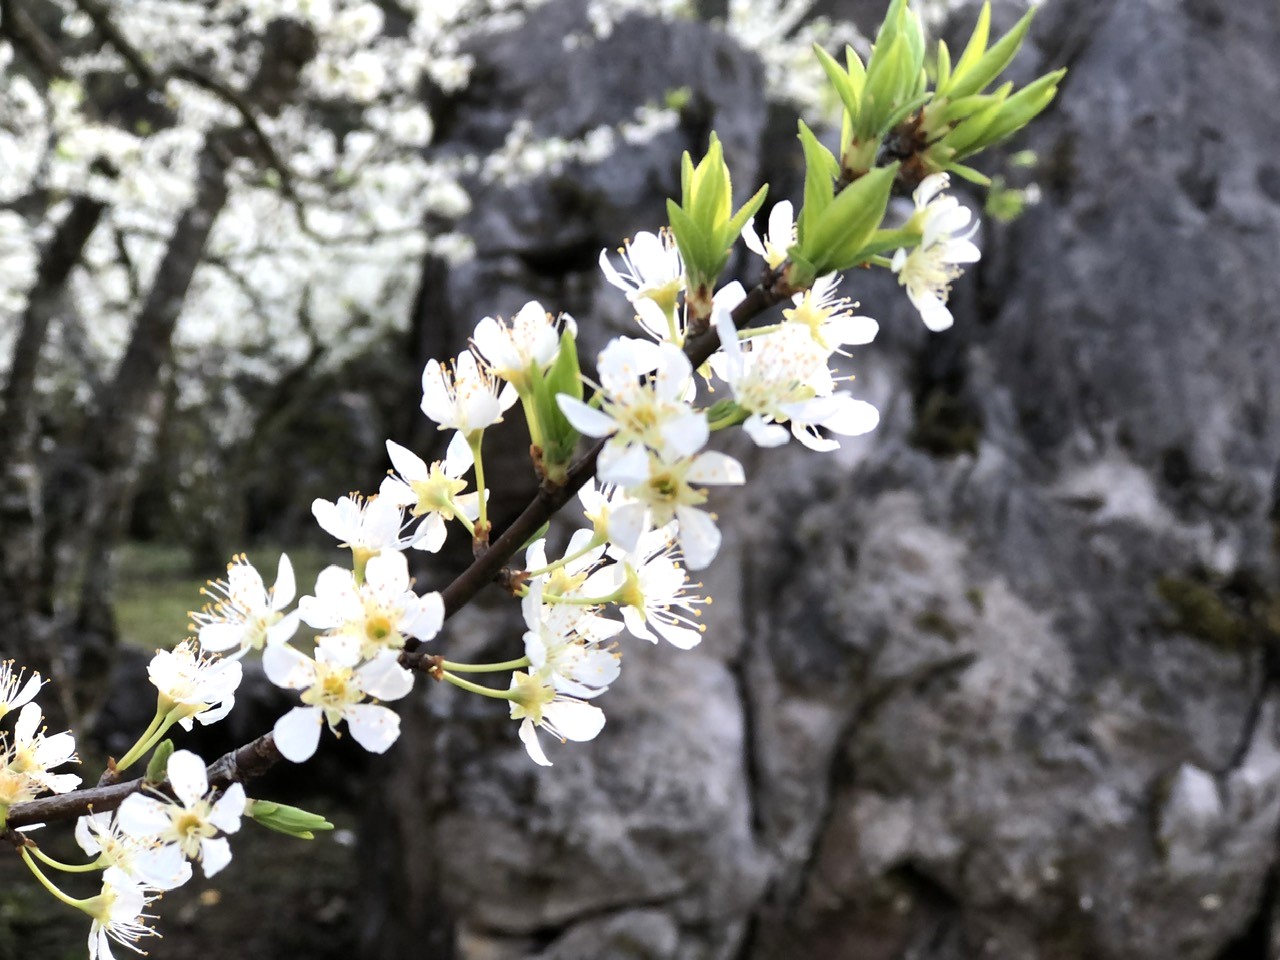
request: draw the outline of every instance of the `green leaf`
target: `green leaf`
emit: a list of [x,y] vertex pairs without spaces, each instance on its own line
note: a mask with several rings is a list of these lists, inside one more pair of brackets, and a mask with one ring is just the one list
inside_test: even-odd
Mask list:
[[672,231],[689,276],[701,275],[709,268],[712,258],[709,252],[710,247],[709,240],[699,225],[679,206],[673,200],[668,200],[668,215]]
[[944,90],[951,76],[951,62],[948,47],[944,40],[939,40],[937,48],[936,90]]
[[566,394],[580,401],[583,397],[583,386],[580,374],[580,367],[575,337],[571,330],[565,329],[560,340],[559,352],[547,372],[546,381],[553,394]]
[[173,741],[166,738],[157,745],[147,765],[144,781],[156,784],[163,783],[167,777],[167,764],[175,749]]
[[730,221],[722,237],[727,252],[740,235],[746,223],[755,217],[762,205],[768,193],[768,185],[765,184],[743,205]]
[[860,57],[851,45],[845,45],[845,58],[847,74],[860,99],[865,84],[866,76],[866,69]]
[[856,257],[882,222],[899,163],[873,170],[860,178],[835,197],[815,225],[811,235],[802,243],[804,255],[812,261],[820,273],[847,269],[856,262]]
[[1029,9],[1012,29],[994,45],[970,68],[961,76],[956,78],[949,93],[957,97],[970,95],[983,89],[997,77],[1010,63],[1018,51],[1038,8],[1034,6]]
[[[991,9],[989,0],[985,0],[973,32],[960,58],[956,63],[952,75],[952,82],[962,77],[985,53],[989,37]],[[953,97],[960,96],[953,89],[944,89],[944,84],[938,83],[938,95]]]
[[952,163],[947,167],[948,171],[954,173],[965,180],[980,186],[990,186],[991,181],[990,178],[973,168],[960,163]]
[[855,129],[860,140],[865,140],[882,134],[885,129],[885,121],[897,106],[902,88],[912,82],[909,54],[903,41],[895,36],[886,49],[877,47],[869,65],[863,99]]
[[799,244],[790,248],[787,253],[788,265],[786,276],[792,287],[796,289],[806,289],[811,286],[819,274],[817,267],[814,263],[805,257]]
[[988,147],[1004,139],[1023,127],[1044,110],[1056,95],[1058,83],[1066,70],[1058,70],[1039,78],[1008,99],[1001,107],[995,119],[983,133],[980,144],[970,148],[967,152]]
[[820,46],[815,43],[813,48],[826,75],[835,88],[847,114],[853,117],[857,116],[860,105],[860,85],[856,87],[849,74]]
[[977,149],[976,145],[984,142],[982,138],[988,128],[994,123],[1002,108],[1003,104],[997,101],[971,115],[944,136],[942,142],[948,147],[955,151],[956,155],[964,155]]
[[885,125],[885,129],[891,129],[895,127],[907,117],[924,105],[930,98],[932,94],[926,93],[904,103],[887,118]]
[[905,0],[892,0],[884,16],[873,45],[873,59],[874,57],[874,48],[891,42],[901,30],[902,18],[906,4]]
[[953,100],[947,103],[937,119],[940,124],[955,123],[961,121],[970,115],[988,106],[999,98],[992,94],[978,94]]
[[834,156],[817,138],[804,121],[799,121],[799,135],[806,162],[806,170],[804,190],[804,203],[797,222],[797,233],[802,242],[811,223],[816,220],[831,202],[834,196],[834,182],[840,172],[840,167]]
[[332,830],[334,826],[323,817],[293,806],[268,801],[249,799],[243,813],[261,825],[275,831],[301,839],[313,840],[315,832]]
[[867,243],[858,251],[857,256],[859,262],[865,262],[872,257],[900,248],[909,248],[918,245],[921,239],[920,231],[905,229],[895,229],[891,230],[877,229]]
[[543,379],[535,382],[534,395],[543,432],[543,466],[548,476],[557,480],[562,478],[563,469],[571,460],[580,435],[561,411],[556,397],[563,394],[580,401],[584,397],[575,337],[569,329],[562,332],[558,354]]
[[728,218],[731,205],[731,185],[722,147],[716,135],[712,133],[708,152],[693,171],[691,204],[685,209],[706,233],[712,233]]

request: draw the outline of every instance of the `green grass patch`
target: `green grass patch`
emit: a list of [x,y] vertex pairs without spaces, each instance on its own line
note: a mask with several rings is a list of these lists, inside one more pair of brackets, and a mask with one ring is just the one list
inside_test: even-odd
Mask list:
[[[226,569],[195,571],[187,553],[179,544],[130,543],[121,547],[117,555],[117,582],[115,612],[121,639],[127,644],[150,650],[171,647],[189,636],[190,611],[200,608],[205,601],[199,592],[208,579],[225,578]],[[349,564],[349,552],[336,547],[329,549],[307,546],[287,550],[295,571],[299,596],[312,592],[316,577],[322,568],[332,563]],[[263,544],[246,553],[269,587],[274,581],[281,550],[279,545]]]

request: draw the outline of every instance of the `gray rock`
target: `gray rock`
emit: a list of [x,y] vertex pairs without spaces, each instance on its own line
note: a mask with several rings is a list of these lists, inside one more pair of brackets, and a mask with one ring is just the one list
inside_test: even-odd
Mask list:
[[[605,701],[610,721],[596,742],[554,750],[551,771],[529,766],[500,707],[433,688],[409,710],[397,772],[375,810],[387,857],[374,869],[420,911],[376,914],[370,955],[400,956],[411,945],[462,958],[691,957],[951,960],[960,957],[1194,959],[1275,953],[1276,830],[1280,827],[1280,699],[1274,687],[1278,603],[1274,530],[1280,415],[1275,339],[1280,211],[1275,131],[1280,124],[1280,24],[1271,0],[1166,4],[1145,0],[1046,2],[1016,76],[1069,65],[1058,105],[1017,144],[1038,150],[1044,201],[1010,226],[984,226],[984,261],[955,286],[955,329],[930,337],[890,278],[855,278],[851,291],[884,326],[879,343],[854,358],[859,385],[884,413],[877,435],[824,459],[795,448],[747,457],[751,487],[721,504],[730,542],[707,580],[718,600],[697,653],[628,648],[623,677]],[[750,65],[700,25],[633,24],[596,50],[550,54],[566,6],[552,6],[534,32],[492,41],[492,61],[511,64],[473,128],[496,131],[525,109],[544,130],[573,134],[677,84],[727,92],[708,117],[740,156],[742,184],[778,163]],[[540,182],[486,199],[474,214],[483,256],[449,279],[450,298],[469,317],[515,310],[528,294],[606,325],[620,318],[592,272],[596,249],[657,221],[682,140],[574,175],[575,200]],[[451,648],[512,655],[520,624],[478,607],[450,627]],[[530,259],[549,246],[563,255],[555,264]]]

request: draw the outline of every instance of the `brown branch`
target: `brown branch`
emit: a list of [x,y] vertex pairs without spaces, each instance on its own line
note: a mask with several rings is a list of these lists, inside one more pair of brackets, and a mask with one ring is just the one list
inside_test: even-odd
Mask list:
[[[7,819],[8,839],[14,840],[14,831],[33,824],[70,819],[90,813],[108,812],[117,809],[125,798],[141,789],[145,780],[141,777],[116,784],[87,788],[17,804],[11,808]],[[236,782],[244,782],[262,775],[283,758],[275,744],[273,734],[269,733],[223,756],[206,768],[210,786],[221,788]]]
[[[576,494],[595,473],[596,461],[605,441],[596,441],[570,468],[565,482],[559,486],[542,485],[534,499],[500,537],[443,591],[447,619],[473,598],[486,584],[500,577],[505,566],[530,537]],[[9,839],[21,843],[12,829],[30,824],[70,819],[89,813],[115,809],[130,794],[141,788],[142,779],[107,786],[95,787],[13,805],[8,813]],[[283,759],[270,733],[218,759],[208,767],[209,783],[218,786],[245,781],[261,775]],[[732,312],[735,326],[742,327],[793,292],[779,271],[771,271]],[[700,366],[718,349],[718,336],[713,329],[689,340],[684,349],[695,369]],[[401,658],[401,664],[429,672],[436,660],[422,649],[422,643],[411,640]]]

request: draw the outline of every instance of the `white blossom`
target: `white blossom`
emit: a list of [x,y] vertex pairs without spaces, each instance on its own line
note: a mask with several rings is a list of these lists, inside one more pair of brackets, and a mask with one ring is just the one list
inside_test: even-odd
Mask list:
[[[615,510],[620,526],[629,529],[639,528],[642,533],[652,528],[664,526],[673,520],[678,520],[678,540],[689,570],[703,569],[711,563],[719,549],[721,534],[712,515],[700,507],[707,501],[707,493],[693,485],[741,485],[745,480],[741,463],[723,453],[707,451],[692,458],[666,461],[650,453],[647,475],[641,482],[625,490],[635,502]],[[638,544],[615,541],[624,549],[631,550]]]
[[452,370],[445,369],[436,359],[429,361],[422,374],[423,397],[421,407],[424,414],[442,429],[456,429],[467,438],[502,420],[502,415],[519,397],[512,385],[500,386],[500,382],[488,368],[479,363],[474,353],[467,351],[459,356]]
[[96,857],[98,865],[117,868],[135,882],[159,890],[173,889],[186,883],[192,875],[191,865],[176,844],[157,845],[148,838],[135,835],[122,827],[115,813],[104,812],[80,817],[77,821],[74,834],[77,843],[86,854]]
[[330,649],[347,648],[346,657],[370,659],[387,650],[396,651],[403,648],[407,637],[425,641],[432,639],[443,625],[444,607],[441,595],[435,591],[420,596],[412,590],[407,561],[403,553],[389,550],[373,556],[367,562],[362,583],[357,583],[352,571],[336,566],[327,567],[318,575],[315,596],[304,596],[300,602],[301,618],[311,627],[328,632],[327,644]]
[[38,672],[34,672],[24,680],[25,668],[14,670],[15,660],[0,661],[0,718],[32,701],[41,688],[44,682]]
[[397,472],[382,481],[379,491],[379,499],[403,507],[409,507],[411,516],[422,519],[411,543],[415,549],[438,552],[444,544],[447,534],[447,523],[461,516],[474,521],[479,513],[479,493],[462,494],[468,484],[460,478],[474,463],[472,451],[461,433],[455,433],[447,449],[444,461],[436,461],[429,466],[413,452],[391,440],[386,440],[386,450]]
[[601,250],[599,265],[608,283],[624,292],[632,303],[647,297],[664,310],[673,309],[678,295],[685,285],[683,264],[674,237],[665,229],[658,234],[642,231],[617,251],[622,257],[622,270],[615,268],[611,261],[607,250]]
[[731,323],[721,315],[715,319],[724,350],[713,359],[713,369],[730,385],[736,404],[750,415],[742,426],[758,446],[771,447],[787,442],[787,432],[780,424],[789,422],[791,433],[812,450],[837,449],[838,443],[817,433],[818,426],[842,435],[859,435],[875,428],[880,417],[875,407],[844,392],[833,392],[833,379],[827,364],[830,352],[815,341],[804,325],[788,323],[773,333],[753,338],[743,347]]
[[340,541],[340,545],[349,547],[359,555],[370,555],[387,549],[398,550],[414,545],[421,532],[405,536],[401,533],[406,525],[402,506],[395,502],[381,497],[362,498],[353,494],[332,502],[321,499],[313,500],[312,514],[322,528]]
[[193,719],[207,725],[225,718],[234,705],[236,691],[242,679],[242,666],[238,661],[226,659],[215,654],[201,652],[194,640],[186,640],[168,651],[158,650],[148,666],[149,679],[159,692],[160,706],[167,712],[175,710],[180,712],[179,722],[185,730],[192,729]]
[[298,625],[298,614],[282,612],[293,602],[296,589],[293,567],[286,554],[281,553],[275,584],[268,590],[261,576],[244,555],[234,557],[228,568],[227,580],[211,581],[200,591],[213,599],[201,611],[191,613],[202,648],[216,652],[234,650],[233,656],[242,656],[251,649],[261,649],[265,644],[283,642],[293,637]]
[[828,352],[842,352],[843,346],[866,345],[873,341],[878,332],[878,324],[873,318],[852,314],[852,307],[857,305],[838,294],[840,279],[839,274],[831,273],[818,278],[810,289],[792,297],[793,306],[783,310],[784,319],[790,324],[800,325],[808,329],[813,340]]
[[767,234],[762,241],[757,232],[753,221],[748,220],[742,231],[742,237],[747,247],[763,259],[770,269],[776,269],[787,260],[787,252],[796,242],[796,226],[794,221],[793,206],[790,201],[782,201],[774,206],[769,214]]
[[36,703],[28,703],[20,710],[12,735],[0,734],[0,812],[13,804],[32,799],[43,792],[66,793],[76,788],[82,779],[78,775],[50,773],[52,769],[70,762],[79,762],[75,752],[74,738],[69,731],[47,737],[42,727],[43,715]]
[[197,754],[180,749],[169,757],[166,776],[177,802],[136,792],[125,799],[116,814],[121,829],[135,837],[148,839],[160,846],[173,846],[189,861],[200,862],[205,876],[212,877],[231,861],[230,844],[222,834],[237,833],[246,804],[245,791],[239,783],[232,783],[215,801],[208,781],[205,763]]
[[544,729],[560,740],[588,741],[594,738],[604,726],[605,716],[602,710],[582,700],[558,693],[549,675],[544,672],[528,673],[517,671],[513,674],[510,688],[513,698],[510,703],[510,717],[521,721],[519,736],[532,760],[543,766],[552,766],[538,740],[537,729]]
[[364,702],[369,696],[384,700],[400,699],[412,689],[413,676],[398,664],[396,652],[386,651],[360,666],[346,647],[329,644],[323,636],[317,643],[316,656],[312,659],[286,645],[266,648],[263,655],[263,665],[269,679],[278,686],[299,691],[304,705],[294,708],[278,720],[274,728],[275,742],[283,756],[297,764],[309,759],[317,748],[322,725],[326,723],[337,734],[336,727],[344,718],[353,737],[365,750],[384,753],[399,736],[400,718],[387,707]]
[[622,594],[618,602],[627,629],[633,636],[656,643],[659,637],[682,649],[689,649],[699,644],[706,627],[699,619],[701,613],[698,608],[710,602],[699,590],[702,584],[692,584],[680,562],[681,556],[670,526],[648,532],[642,537],[632,552],[618,555],[618,562],[602,570],[600,576],[607,575]]
[[[507,323],[492,317],[485,317],[477,324],[473,336],[475,347],[483,356],[494,374],[521,390],[528,386],[531,368],[547,369],[555,359],[560,347],[561,333],[556,321],[537,301],[530,301]],[[564,328],[576,336],[576,324],[572,317],[563,314]]]
[[693,374],[689,359],[672,343],[656,344],[633,338],[616,338],[599,354],[598,371],[603,399],[599,410],[566,394],[557,395],[557,403],[576,430],[591,437],[610,437],[597,461],[597,474],[604,483],[633,484],[648,475],[648,449],[668,458],[687,457],[703,447],[710,433],[705,414],[692,408],[684,399]]
[[524,635],[525,652],[533,669],[549,679],[556,691],[578,698],[591,699],[603,693],[619,674],[620,658],[616,652],[575,632],[565,630],[549,614],[572,604],[543,603],[544,590],[541,581],[532,582],[522,604],[527,629]]
[[970,239],[977,230],[977,223],[964,235],[957,235],[971,220],[971,212],[951,196],[938,194],[950,184],[947,173],[938,173],[925,178],[913,193],[916,210],[907,226],[921,231],[922,239],[912,250],[898,249],[891,261],[891,268],[899,277],[899,283],[907,288],[908,296],[929,329],[936,332],[948,329],[954,322],[947,304],[951,282],[963,273],[959,265],[980,260],[980,251]]
[[84,908],[93,918],[88,939],[89,960],[115,960],[109,941],[114,940],[136,953],[144,953],[136,943],[145,937],[161,936],[147,921],[155,919],[154,915],[145,913],[146,909],[156,898],[148,888],[134,881],[118,869],[109,868],[104,874],[101,890]]

